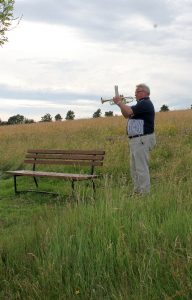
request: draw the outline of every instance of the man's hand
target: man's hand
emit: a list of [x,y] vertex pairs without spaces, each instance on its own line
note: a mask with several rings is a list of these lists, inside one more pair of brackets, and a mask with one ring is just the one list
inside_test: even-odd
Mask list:
[[121,98],[119,96],[115,96],[114,98],[113,96],[113,100],[116,105],[120,100],[121,102]]
[[129,118],[132,114],[133,116],[133,111],[131,107],[126,105],[122,102],[122,97],[125,97],[122,95],[118,96],[113,97],[113,99],[114,103],[118,105],[120,108],[122,113],[125,118]]
[[113,100],[115,104],[116,104],[121,101],[122,101],[122,99],[123,95],[119,95],[121,96],[117,96],[113,97]]

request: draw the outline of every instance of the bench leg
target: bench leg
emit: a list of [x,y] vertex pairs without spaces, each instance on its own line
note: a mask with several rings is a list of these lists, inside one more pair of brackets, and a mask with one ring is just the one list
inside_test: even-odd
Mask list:
[[[45,191],[38,191],[30,189],[26,190],[22,190],[18,191],[17,188],[16,177],[21,175],[14,175],[14,183],[15,195],[20,193],[23,192],[34,192],[47,194],[51,194],[58,195],[58,193],[49,192]],[[38,187],[37,181],[35,177],[34,176],[34,180],[37,187]]]
[[35,180],[36,187],[38,187],[38,183],[37,182],[36,177],[34,177],[34,182]]
[[94,193],[96,193],[96,190],[94,180],[92,180],[93,190],[94,188]]
[[16,175],[14,175],[14,184],[15,194],[17,194],[18,193],[17,188],[16,179]]
[[75,202],[75,197],[74,184],[74,180],[70,181],[72,182],[72,193],[73,199]]

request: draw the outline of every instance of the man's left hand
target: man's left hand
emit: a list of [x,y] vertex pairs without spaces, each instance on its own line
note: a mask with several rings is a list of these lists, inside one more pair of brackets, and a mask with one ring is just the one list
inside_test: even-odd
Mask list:
[[122,100],[123,95],[119,95],[121,96],[117,96],[113,97],[113,100],[116,105],[119,101],[123,101]]

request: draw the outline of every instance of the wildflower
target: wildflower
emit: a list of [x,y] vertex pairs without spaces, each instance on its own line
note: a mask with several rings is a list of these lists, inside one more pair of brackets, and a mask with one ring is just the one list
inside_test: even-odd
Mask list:
[[76,295],[80,294],[80,291],[76,291],[75,293]]

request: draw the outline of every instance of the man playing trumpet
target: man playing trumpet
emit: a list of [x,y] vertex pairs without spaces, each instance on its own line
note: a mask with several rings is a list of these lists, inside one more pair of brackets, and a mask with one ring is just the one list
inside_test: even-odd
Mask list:
[[149,163],[149,153],[156,144],[156,138],[154,132],[154,126],[155,112],[153,104],[149,98],[150,90],[148,86],[144,84],[140,84],[136,86],[135,93],[137,104],[133,106],[129,106],[123,103],[122,100],[123,95],[117,96],[113,98],[114,103],[120,107],[123,116],[128,119],[127,129],[127,133],[129,137],[130,155],[130,167],[131,175],[134,185],[134,193],[143,195],[150,193],[150,186]]

